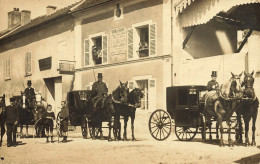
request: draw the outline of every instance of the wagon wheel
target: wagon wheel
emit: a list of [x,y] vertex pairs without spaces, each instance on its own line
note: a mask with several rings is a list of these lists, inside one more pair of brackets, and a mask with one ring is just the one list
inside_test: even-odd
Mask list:
[[195,136],[198,130],[198,127],[194,128],[188,127],[187,126],[183,127],[175,126],[175,133],[178,139],[182,141],[188,141],[192,140]]
[[60,111],[57,115],[56,124],[57,135],[58,141],[59,143],[59,139],[61,136],[61,124],[60,115]]
[[85,116],[84,115],[82,119],[81,130],[83,139],[87,139],[88,135],[88,118]]
[[171,129],[172,123],[170,115],[165,111],[160,109],[155,111],[151,114],[149,121],[149,129],[150,133],[154,139],[161,141],[167,139],[169,136],[171,132]]

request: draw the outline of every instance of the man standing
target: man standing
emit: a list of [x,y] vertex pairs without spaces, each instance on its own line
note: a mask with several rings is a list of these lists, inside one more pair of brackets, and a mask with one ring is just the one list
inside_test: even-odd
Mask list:
[[68,131],[68,127],[69,111],[67,107],[66,109],[66,102],[64,101],[62,101],[61,104],[60,118],[61,122],[61,129],[63,138],[62,142],[67,142]]
[[7,106],[5,113],[6,122],[7,130],[7,147],[14,146],[16,146],[17,145],[16,140],[17,124],[18,126],[19,117],[18,108],[15,107],[14,102],[14,98],[10,98],[10,106]]
[[28,86],[25,90],[24,92],[26,99],[26,106],[29,107],[30,111],[33,106],[33,103],[32,105],[34,98],[35,100],[35,95],[34,88],[31,87],[32,83],[31,80],[28,80],[27,85]]
[[208,82],[207,86],[207,90],[210,91],[214,90],[219,89],[219,83],[216,81],[217,77],[217,71],[212,71],[212,76],[211,74],[212,80]]
[[94,93],[96,97],[103,97],[107,96],[108,90],[106,83],[103,82],[102,79],[103,78],[102,73],[98,73],[98,81],[94,82],[93,87],[92,85],[92,90]]

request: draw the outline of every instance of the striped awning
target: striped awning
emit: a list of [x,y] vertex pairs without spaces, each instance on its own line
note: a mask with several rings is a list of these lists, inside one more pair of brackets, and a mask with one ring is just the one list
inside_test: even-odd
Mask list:
[[182,11],[186,9],[187,6],[191,5],[192,2],[196,0],[178,0],[180,1],[175,4],[175,9],[177,13],[177,14],[182,13]]
[[[253,4],[260,3],[260,0],[188,0],[184,0],[180,2],[186,2],[186,5],[182,4],[176,5],[175,8],[178,13],[179,21],[181,27],[188,27],[207,23],[221,12],[229,12],[239,6],[249,4]],[[191,5],[188,7],[186,6]]]

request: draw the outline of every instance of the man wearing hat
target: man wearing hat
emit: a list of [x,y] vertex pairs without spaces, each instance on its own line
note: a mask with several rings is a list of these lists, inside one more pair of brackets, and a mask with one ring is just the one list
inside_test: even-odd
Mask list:
[[217,76],[217,71],[212,71],[212,76],[211,74],[212,80],[208,82],[207,86],[207,90],[210,91],[215,90],[219,88],[219,84],[216,80]]
[[29,87],[26,88],[24,92],[26,99],[26,104],[29,108],[30,110],[33,106],[32,103],[35,98],[35,93],[34,88],[31,87],[32,83],[31,80],[28,80],[27,85]]
[[96,96],[97,97],[103,97],[107,96],[108,90],[106,83],[103,82],[102,79],[103,78],[102,73],[98,73],[98,81],[94,82],[94,84],[92,86],[92,90]]
[[17,108],[15,107],[14,102],[14,98],[10,98],[10,105],[6,107],[5,116],[6,120],[7,132],[7,147],[14,146],[16,146],[17,145],[16,141],[16,137],[17,127],[19,119],[19,113]]

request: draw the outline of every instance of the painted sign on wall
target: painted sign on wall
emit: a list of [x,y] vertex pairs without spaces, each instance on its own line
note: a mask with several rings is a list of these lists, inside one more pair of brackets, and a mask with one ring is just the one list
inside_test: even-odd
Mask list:
[[111,55],[115,55],[124,54],[126,53],[126,28],[124,27],[120,27],[118,28],[112,29],[111,32],[111,47],[110,51]]

